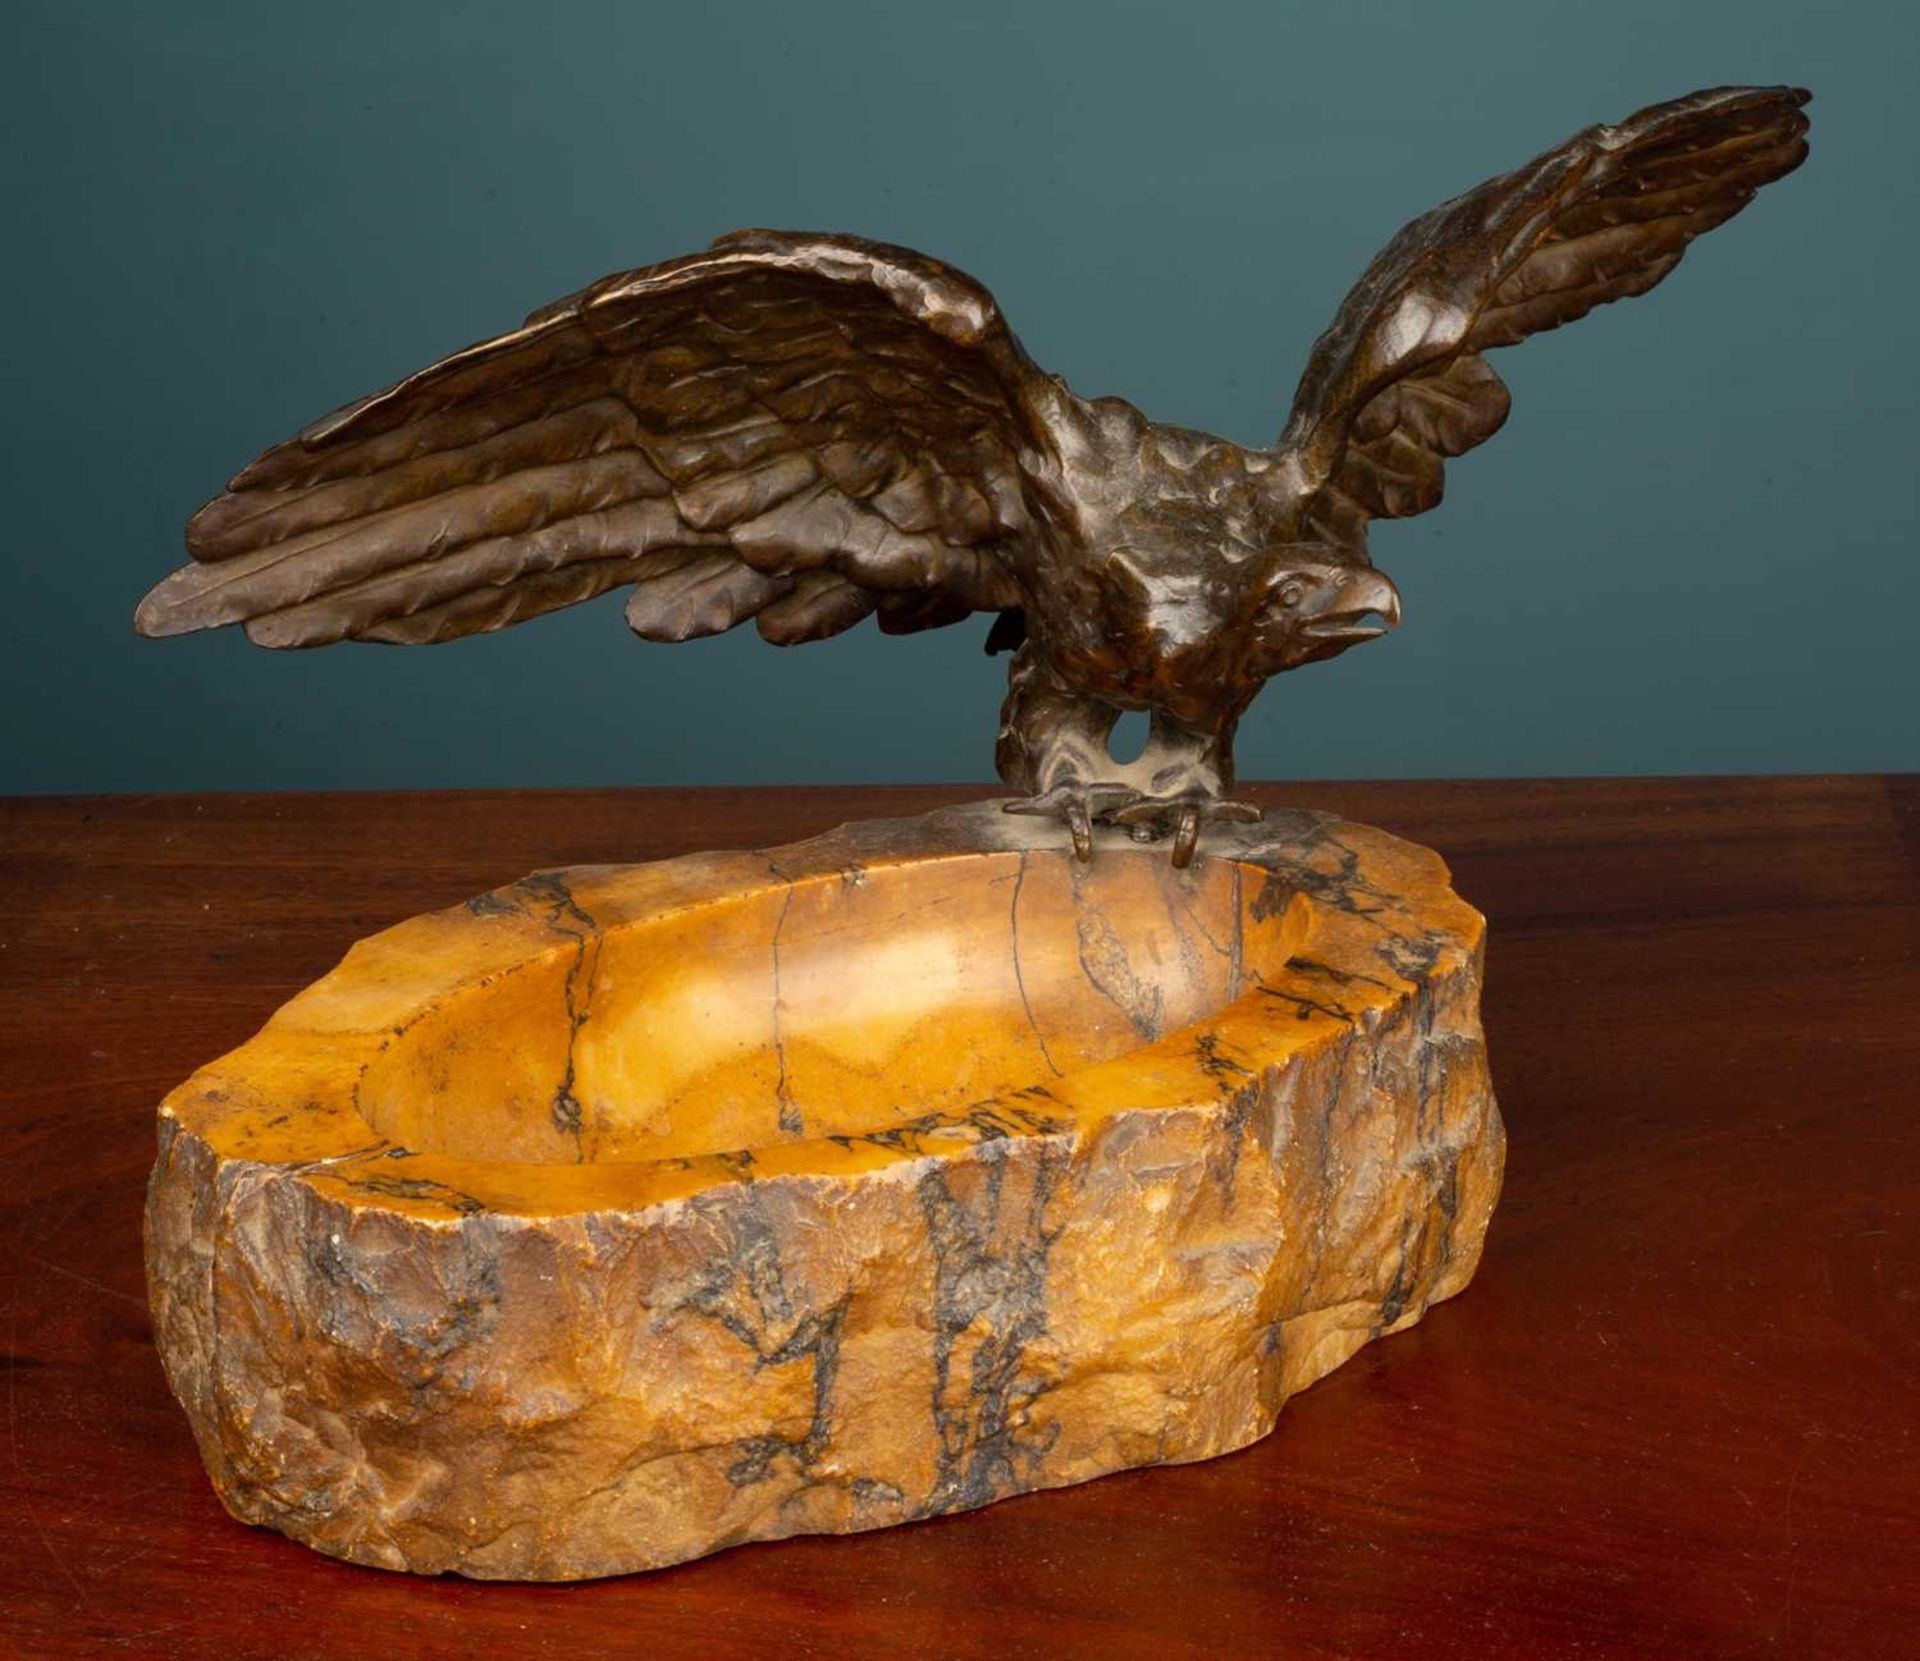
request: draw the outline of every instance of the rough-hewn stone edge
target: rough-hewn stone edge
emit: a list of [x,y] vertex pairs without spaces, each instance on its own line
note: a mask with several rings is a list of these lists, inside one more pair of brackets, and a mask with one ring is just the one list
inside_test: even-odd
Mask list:
[[[352,1491],[286,1485],[265,1462],[253,1404],[236,1399],[256,1379],[246,1352],[261,1335],[218,1297],[236,1217],[274,1217],[303,1237],[316,1232],[301,1212],[326,1202],[284,1168],[221,1166],[196,1138],[165,1126],[148,1212],[150,1272],[159,1345],[218,1489],[236,1516],[279,1528],[329,1553],[378,1566],[507,1578],[576,1578],[662,1566],[736,1543],[828,1528],[848,1532],[979,1505],[1009,1494],[1071,1483],[1140,1463],[1204,1458],[1242,1446],[1269,1431],[1282,1402],[1376,1336],[1411,1325],[1431,1302],[1459,1290],[1471,1275],[1498,1185],[1503,1138],[1487,1083],[1477,1024],[1478,950],[1464,969],[1423,987],[1401,1007],[1460,1047],[1465,1111],[1478,1107],[1418,1220],[1411,1200],[1399,1222],[1400,1258],[1377,1297],[1273,1313],[1264,1328],[1274,1361],[1250,1408],[1199,1444],[1165,1446],[1140,1457],[1118,1455],[1067,1468],[993,1460],[989,1480],[957,1474],[914,1500],[878,1479],[830,1518],[784,1500],[764,1517],[658,1550],[637,1539],[626,1557],[558,1538],[491,1555],[485,1548],[435,1551],[354,1522]],[[1258,1100],[1226,1099],[1210,1108],[1176,1110],[1209,1121],[1196,1165],[1243,1160],[1246,1137],[1278,1129],[1286,1088],[1311,1094],[1334,1049],[1329,1045],[1266,1080]],[[992,1143],[891,1167],[895,1180],[922,1180],[930,1169],[993,1160],[1064,1160],[1070,1177],[1145,1113],[1109,1120],[1093,1134],[1023,1138],[1018,1151]],[[498,1241],[503,1231],[563,1234],[592,1220],[477,1218],[427,1221],[384,1215],[431,1253],[455,1238]],[[1471,1207],[1437,1198],[1465,1161],[1475,1169]],[[851,1187],[875,1178],[775,1178],[776,1185]],[[1427,1103],[1451,1086],[1422,1081],[1415,1103],[1416,1133]],[[1445,1214],[1442,1249],[1427,1250],[1435,1206]],[[1398,1022],[1371,1022],[1375,1042]],[[1284,1158],[1285,1147],[1268,1146],[1268,1159]]]

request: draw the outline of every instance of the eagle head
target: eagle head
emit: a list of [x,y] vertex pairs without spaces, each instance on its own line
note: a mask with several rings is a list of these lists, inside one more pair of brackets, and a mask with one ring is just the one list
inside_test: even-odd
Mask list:
[[1265,676],[1337,655],[1355,645],[1378,637],[1399,623],[1401,611],[1399,592],[1391,580],[1372,566],[1332,557],[1327,549],[1285,549],[1267,576],[1253,616],[1248,647],[1253,669]]

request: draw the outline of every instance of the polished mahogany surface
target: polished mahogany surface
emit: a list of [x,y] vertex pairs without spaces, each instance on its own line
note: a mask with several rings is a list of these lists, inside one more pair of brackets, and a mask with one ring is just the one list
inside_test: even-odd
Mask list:
[[0,1466],[0,1655],[217,1657],[689,1655],[1015,1657],[1899,1657],[1920,1651],[1920,779],[1845,779],[1299,785],[1255,794],[1325,808],[1437,846],[1492,925],[1485,1013],[1510,1144],[1507,1189],[1475,1284],[1289,1404],[1273,1437],[1225,1460],[1124,1475],[879,1534],[748,1547],[655,1575],[566,1587],[428,1581],[343,1566],[223,1514],[158,1370],[145,1306],[139,1223],[157,1099],[194,1067],[238,1043],[361,935],[537,868],[794,840],[849,818],[918,812],[978,790],[847,789],[16,800],[0,805],[1,1350],[7,1449]]

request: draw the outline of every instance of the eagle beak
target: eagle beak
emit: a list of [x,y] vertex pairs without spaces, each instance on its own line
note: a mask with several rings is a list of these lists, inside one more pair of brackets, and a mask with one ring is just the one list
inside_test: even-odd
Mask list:
[[1303,631],[1316,640],[1349,645],[1378,637],[1399,624],[1402,609],[1397,588],[1383,573],[1370,569],[1355,574],[1334,597],[1334,603],[1312,620]]

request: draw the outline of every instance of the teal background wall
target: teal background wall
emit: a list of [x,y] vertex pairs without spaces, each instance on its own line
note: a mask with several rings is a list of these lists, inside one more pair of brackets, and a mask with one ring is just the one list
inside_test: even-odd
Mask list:
[[1816,89],[1812,162],[1696,248],[1658,292],[1497,357],[1516,404],[1508,431],[1450,470],[1449,502],[1432,516],[1375,530],[1375,555],[1406,593],[1400,634],[1272,685],[1245,726],[1241,766],[1250,777],[1879,769],[1920,767],[1920,471],[1915,464],[1920,234],[1911,80],[1920,30],[1909,6],[1777,0],[1387,3],[892,3],[224,4],[8,0],[0,26],[6,329],[0,790],[34,791],[987,778],[1002,668],[979,652],[986,621],[900,641],[872,632],[783,654],[750,633],[669,649],[632,640],[614,598],[495,636],[429,649],[259,653],[235,634],[139,642],[128,621],[142,590],[180,560],[179,525],[246,458],[315,416],[606,272],[686,251],[739,224],[856,230],[935,251],[986,280],[1035,355],[1086,393],[1121,393],[1158,417],[1261,442],[1277,431],[1306,350],[1372,252],[1409,216],[1587,125],[1705,84],[1798,81]]

